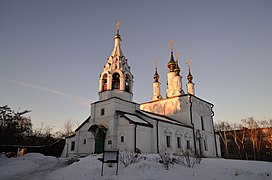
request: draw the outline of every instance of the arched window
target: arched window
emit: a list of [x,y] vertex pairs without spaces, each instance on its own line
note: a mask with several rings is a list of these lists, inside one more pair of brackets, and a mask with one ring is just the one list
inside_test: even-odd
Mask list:
[[102,80],[102,91],[106,91],[107,89],[107,74],[104,74]]
[[129,75],[126,75],[125,78],[125,90],[126,92],[130,92],[130,79]]
[[112,77],[112,89],[120,89],[120,75],[118,73],[114,73]]

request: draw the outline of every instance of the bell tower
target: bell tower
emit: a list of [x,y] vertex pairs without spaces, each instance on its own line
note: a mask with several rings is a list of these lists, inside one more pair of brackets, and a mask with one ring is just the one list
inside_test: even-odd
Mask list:
[[100,75],[99,84],[99,100],[103,100],[108,99],[112,97],[118,97],[125,100],[132,101],[133,91],[133,76],[130,71],[130,67],[127,62],[128,61],[124,55],[121,49],[121,41],[122,41],[121,37],[119,33],[120,26],[120,22],[117,22],[116,25],[117,32],[115,36],[114,37],[114,46],[113,50],[111,54],[107,60],[106,64],[104,67],[103,71]]

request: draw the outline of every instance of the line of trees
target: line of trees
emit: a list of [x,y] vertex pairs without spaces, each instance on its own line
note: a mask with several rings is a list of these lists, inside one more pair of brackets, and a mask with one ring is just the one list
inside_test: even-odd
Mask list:
[[250,117],[246,119],[242,119],[240,123],[230,123],[226,121],[222,121],[215,124],[215,130],[219,133],[220,137],[221,151],[222,157],[227,158],[244,159],[261,160],[272,161],[272,120],[266,120],[258,121],[253,118],[254,117]]
[[53,133],[53,127],[46,126],[42,123],[40,128],[33,129],[32,124],[30,118],[25,116],[31,111],[27,110],[19,112],[16,112],[7,105],[3,105],[5,106],[0,106],[0,145],[19,145],[40,146],[49,145],[64,137],[71,135],[73,133],[72,129],[74,125],[71,120],[65,121],[64,127],[63,131],[60,131]]

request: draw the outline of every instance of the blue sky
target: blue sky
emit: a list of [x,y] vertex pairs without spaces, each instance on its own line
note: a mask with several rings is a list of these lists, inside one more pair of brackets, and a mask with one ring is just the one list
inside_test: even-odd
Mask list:
[[272,1],[268,0],[255,1],[251,0],[211,0],[199,1],[171,0],[162,2],[154,1],[92,1],[50,0],[46,1],[28,0],[1,0],[0,7],[0,105],[7,104],[16,110],[31,109],[30,115],[35,128],[39,127],[42,122],[46,125],[53,126],[55,131],[63,128],[64,121],[68,119],[81,123],[90,113],[90,103],[98,100],[98,79],[105,63],[113,48],[113,38],[116,32],[115,24],[118,19],[121,23],[122,49],[127,59],[134,77],[134,101],[139,103],[149,101],[152,95],[152,85],[154,69],[152,60],[156,58],[159,62],[158,69],[162,86],[162,94],[165,98],[167,64],[169,57],[168,40],[175,39],[174,50],[180,52],[179,63],[182,70],[183,86],[185,90],[187,72],[186,59],[191,58],[195,87],[197,96],[214,104],[214,121],[225,120],[234,122],[252,116],[259,120],[270,119],[272,115],[271,107],[272,97],[271,69],[272,65]]

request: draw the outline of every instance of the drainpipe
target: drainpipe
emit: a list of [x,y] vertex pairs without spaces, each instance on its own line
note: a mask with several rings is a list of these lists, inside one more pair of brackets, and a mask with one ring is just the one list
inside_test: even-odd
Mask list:
[[202,150],[201,142],[201,138],[199,138],[199,150],[200,154],[199,152],[200,157],[203,157]]
[[65,142],[67,147],[66,157],[68,157],[68,154],[69,148],[67,140],[65,138]]
[[77,156],[79,151],[79,150],[80,136],[80,129],[78,132],[78,137],[77,150]]
[[[94,125],[95,123],[96,115],[95,111],[96,113],[96,103],[94,103],[94,107],[92,108],[91,107],[90,120],[91,120],[92,115],[92,111],[93,109],[93,120],[92,124]],[[96,136],[95,138],[95,133],[93,133],[94,138],[92,150],[92,154],[95,154],[95,143],[96,139],[95,141]]]
[[[93,115],[94,118],[93,119],[93,124],[95,124],[95,117],[96,119],[95,115],[96,107],[96,103],[94,103],[94,107],[93,110],[94,108]],[[91,109],[91,113],[90,117],[91,119],[92,111],[92,107]]]
[[156,129],[157,143],[157,153],[159,154],[160,153],[159,150],[159,135],[158,128],[159,130],[158,126],[159,122],[157,119],[156,128],[158,129]]
[[191,95],[189,95],[190,110],[190,117],[191,123],[193,127],[193,133],[194,147],[195,153],[197,156],[196,142],[195,133],[195,129],[192,117],[192,106]]
[[135,124],[135,127],[134,134],[135,132],[134,137],[134,152],[136,152],[137,145],[136,144],[136,139],[137,141],[136,136],[136,132],[137,124]]
[[102,145],[103,143],[103,154],[105,150],[105,144],[106,134],[104,134],[104,131],[102,135],[103,141]]

